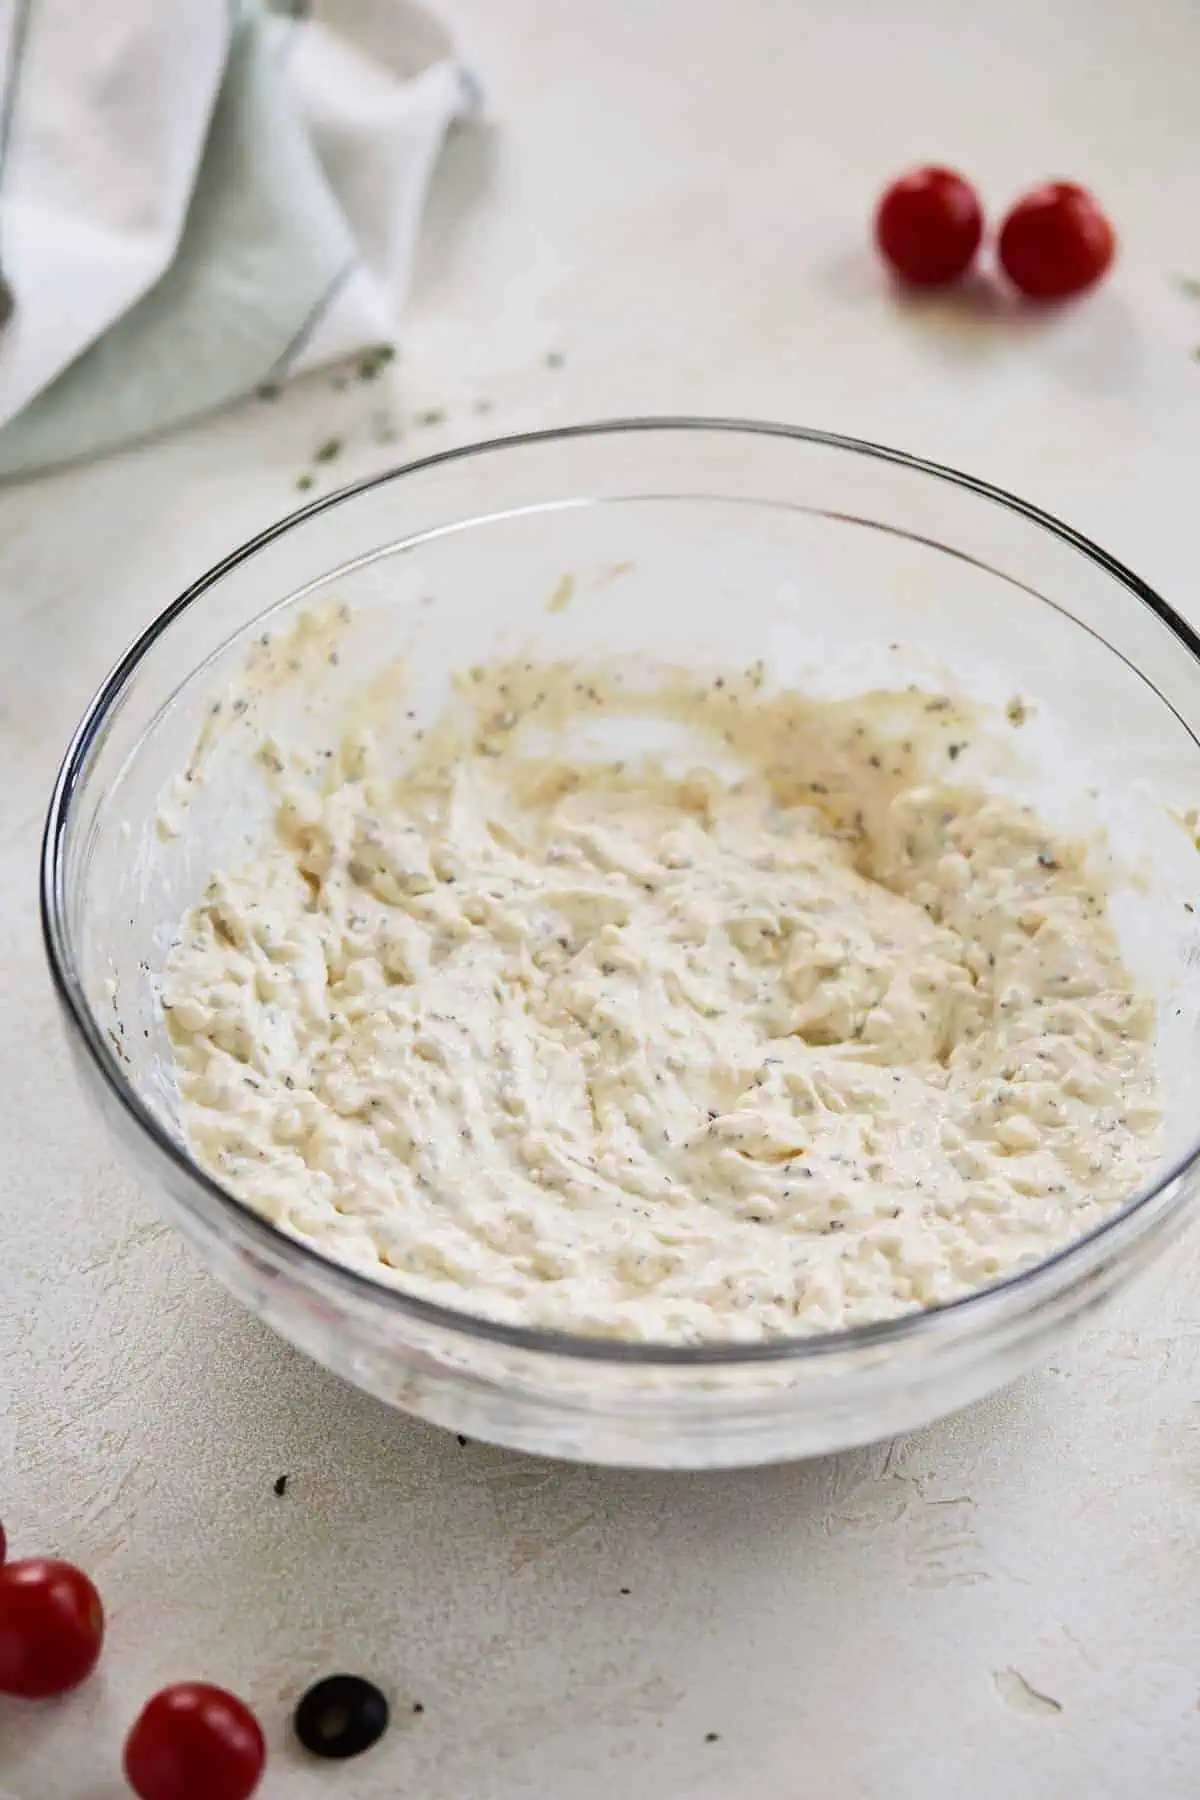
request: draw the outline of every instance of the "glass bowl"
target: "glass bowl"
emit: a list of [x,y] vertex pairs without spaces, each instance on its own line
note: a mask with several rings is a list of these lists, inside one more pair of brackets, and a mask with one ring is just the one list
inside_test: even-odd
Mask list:
[[[1200,797],[1200,665],[1194,632],[1136,577],[1062,524],[986,484],[887,449],[797,428],[701,420],[638,420],[527,435],[439,455],[322,498],[233,553],[164,610],[103,683],[70,744],[49,807],[41,875],[45,943],[76,1064],[135,1166],[213,1271],[261,1318],[330,1369],[394,1405],[475,1437],[574,1459],[673,1467],[736,1465],[828,1452],[917,1427],[992,1390],[1024,1371],[1176,1237],[1196,1198],[1200,1070],[1200,942],[1190,901],[1200,898],[1196,847],[1183,815]],[[1075,824],[1082,810],[1106,828],[1119,870],[1113,912],[1129,963],[1157,997],[1166,1118],[1163,1161],[1154,1180],[1090,1236],[1019,1276],[942,1308],[835,1335],[697,1348],[579,1338],[485,1322],[405,1295],[328,1260],[256,1216],[193,1162],[180,1137],[154,972],[209,871],[244,849],[268,817],[251,754],[269,725],[317,730],[354,684],[400,652],[410,661],[417,709],[434,706],[450,670],[518,645],[554,659],[616,652],[689,665],[765,663],[771,682],[844,691],[933,682],[998,709],[1019,693],[1030,714],[996,776]],[[327,599],[350,605],[356,624],[326,680],[259,693],[246,728],[212,732],[205,722],[261,635]],[[158,817],[186,765],[190,777],[180,832],[164,836]]]

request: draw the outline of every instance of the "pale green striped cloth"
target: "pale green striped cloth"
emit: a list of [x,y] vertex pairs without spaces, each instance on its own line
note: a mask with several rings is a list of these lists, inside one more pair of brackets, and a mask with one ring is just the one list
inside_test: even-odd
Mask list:
[[7,315],[0,327],[0,476],[55,465],[154,433],[308,368],[394,341],[428,180],[446,129],[474,104],[474,87],[439,23],[408,0],[317,0],[309,7],[272,8],[263,0],[108,0],[89,25],[76,0],[13,0],[0,101],[0,267]]

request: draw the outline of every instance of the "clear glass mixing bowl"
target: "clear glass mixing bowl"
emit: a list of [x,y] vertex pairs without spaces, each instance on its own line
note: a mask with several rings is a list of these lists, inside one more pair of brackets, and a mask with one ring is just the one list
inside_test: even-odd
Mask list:
[[[1175,1238],[1195,1200],[1200,1083],[1200,940],[1190,902],[1200,902],[1200,864],[1179,812],[1200,800],[1200,665],[1196,635],[1144,583],[1066,527],[985,484],[885,449],[812,432],[736,422],[646,420],[543,433],[440,455],[318,501],[234,553],[173,603],[122,659],[91,704],[67,752],[49,809],[42,870],[45,942],[76,1063],[138,1169],[211,1268],[258,1315],[329,1368],[391,1403],[473,1436],[564,1457],[665,1467],[734,1465],[832,1451],[921,1425],[1011,1380]],[[1092,1236],[1027,1273],[951,1306],[854,1332],[750,1347],[635,1346],[494,1325],[408,1297],[330,1262],[258,1218],[195,1164],[180,1139],[153,973],[208,872],[246,849],[268,814],[251,752],[271,723],[313,732],[383,660],[407,656],[417,710],[436,707],[449,670],[517,645],[554,658],[618,652],[688,664],[765,662],[771,681],[846,692],[874,685],[947,684],[997,709],[1019,694],[1031,711],[995,774],[1053,815],[1101,820],[1123,869],[1113,907],[1128,958],[1156,995],[1167,1123],[1164,1160],[1156,1179]],[[349,603],[357,621],[326,680],[261,692],[243,729],[202,732],[210,710],[261,634],[325,598]],[[181,834],[161,836],[157,810],[193,758]]]

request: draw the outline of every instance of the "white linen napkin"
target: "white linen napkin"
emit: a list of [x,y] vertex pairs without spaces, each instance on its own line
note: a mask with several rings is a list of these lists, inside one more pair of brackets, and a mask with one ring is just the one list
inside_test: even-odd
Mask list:
[[473,107],[475,88],[440,24],[411,0],[111,0],[91,11],[76,0],[0,0],[0,21],[11,15],[0,68],[0,476],[82,457],[165,428],[303,369],[390,344],[396,333],[428,178],[449,123]]

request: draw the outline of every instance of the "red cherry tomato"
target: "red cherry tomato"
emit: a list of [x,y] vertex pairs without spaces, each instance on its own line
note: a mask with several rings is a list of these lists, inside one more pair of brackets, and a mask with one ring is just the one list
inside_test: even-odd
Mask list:
[[101,1600],[90,1579],[73,1565],[52,1559],[26,1559],[0,1565],[0,1692],[27,1698],[43,1698],[65,1692],[82,1682],[96,1665],[103,1638],[104,1621]]
[[184,1682],[165,1688],[151,1698],[129,1732],[124,1751],[124,1773],[139,1800],[247,1800],[258,1785],[267,1758],[263,1734],[255,1716],[238,1698],[222,1689],[204,1683]]
[[1038,300],[1056,300],[1079,294],[1094,285],[1112,264],[1117,241],[1113,227],[1089,191],[1073,183],[1051,182],[1035,189],[1018,200],[1005,219],[1001,229],[998,248],[1000,263],[1011,282],[1026,296]]
[[892,184],[881,197],[875,217],[875,233],[878,249],[895,272],[907,282],[922,286],[941,286],[959,279],[969,267],[982,240],[983,214],[977,195],[969,183],[957,173],[941,167],[923,167],[908,172]]

